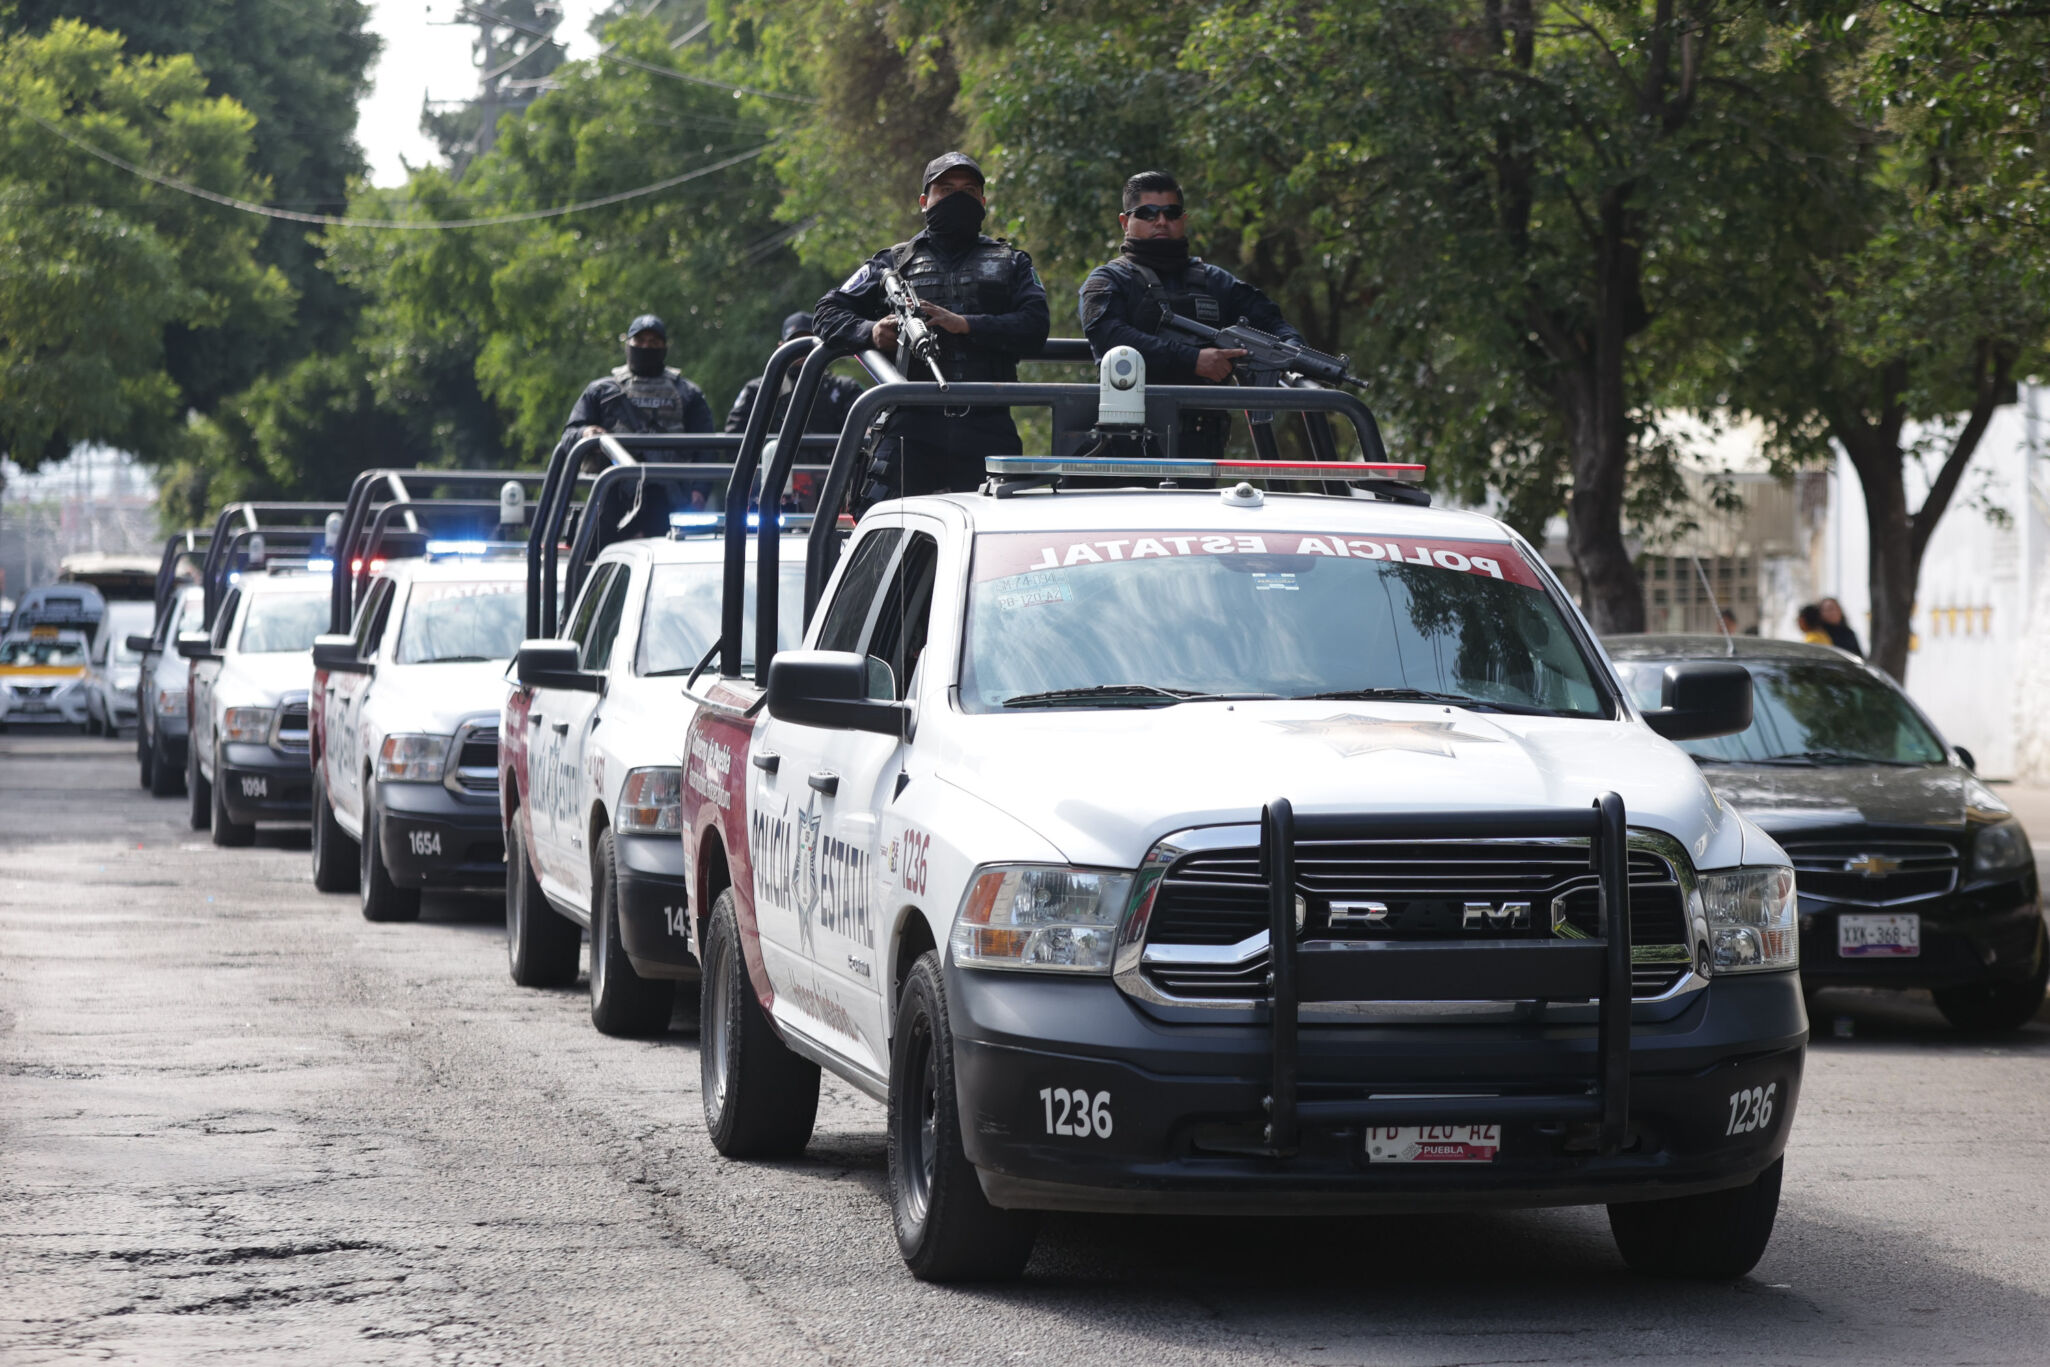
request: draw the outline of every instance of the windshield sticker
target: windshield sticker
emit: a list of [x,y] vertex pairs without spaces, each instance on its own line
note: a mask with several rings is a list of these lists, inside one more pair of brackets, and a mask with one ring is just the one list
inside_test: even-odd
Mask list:
[[[1139,532],[1082,538],[1071,534],[1005,533],[979,536],[974,577],[978,583],[1005,581],[997,591],[1020,593],[1022,601],[1047,602],[1052,598],[1022,598],[1038,587],[1012,589],[1008,581],[1035,578],[1059,582],[1051,572],[1081,566],[1143,559],[1243,555],[1317,556],[1419,566],[1495,579],[1529,588],[1542,587],[1535,568],[1510,543],[1466,540],[1367,539],[1333,534],[1289,531],[1254,534],[1191,530],[1172,533]],[[1265,588],[1294,587],[1274,582]],[[1268,575],[1260,577],[1278,580],[1286,576]]]
[[1251,575],[1252,585],[1255,591],[1281,591],[1292,592],[1299,591],[1297,576],[1292,573],[1278,573],[1256,572]]
[[1072,600],[1072,592],[1059,576],[1043,572],[1018,575],[993,582],[991,586],[995,593],[994,602],[997,607],[1006,610]]

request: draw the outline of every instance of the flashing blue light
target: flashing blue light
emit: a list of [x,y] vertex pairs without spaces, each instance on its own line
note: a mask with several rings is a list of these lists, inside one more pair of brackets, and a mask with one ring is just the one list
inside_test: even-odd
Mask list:
[[229,584],[238,583],[242,576],[240,571],[231,571],[227,577]]
[[316,557],[306,560],[306,569],[312,573],[332,572],[335,562],[330,558],[324,558]]
[[724,513],[690,511],[692,512],[672,512],[668,519],[671,528],[715,528],[724,524]]
[[[722,530],[725,524],[725,515],[720,512],[689,511],[671,513],[668,518],[672,534],[679,532]],[[811,526],[814,514],[800,514],[782,513],[777,516],[776,525],[780,530]],[[759,512],[750,512],[746,518],[746,526],[751,530],[759,529],[761,524]]]
[[431,540],[426,543],[425,551],[429,555],[460,555],[481,556],[487,554],[492,548],[492,543],[481,540]]

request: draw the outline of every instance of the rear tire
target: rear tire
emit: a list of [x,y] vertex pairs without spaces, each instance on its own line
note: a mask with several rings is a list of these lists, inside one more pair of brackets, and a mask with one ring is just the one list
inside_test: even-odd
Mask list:
[[2038,932],[2034,971],[2022,982],[1989,982],[1931,992],[1937,1007],[1951,1025],[1961,1031],[1978,1034],[2001,1034],[2017,1032],[2037,1016],[2044,1005],[2046,986],[2050,986],[2050,947],[2042,930]]
[[637,1038],[665,1033],[675,1005],[674,985],[671,981],[642,978],[634,969],[624,949],[619,930],[619,894],[614,833],[608,829],[599,836],[594,862],[591,940],[590,994],[592,1023],[603,1034]]
[[[218,847],[238,848],[253,845],[255,837],[255,824],[242,824],[234,821],[228,811],[225,800],[225,789],[217,782],[210,785],[212,842]],[[216,752],[216,777],[222,773],[221,758]]]
[[420,913],[421,891],[415,887],[401,887],[393,881],[382,857],[380,829],[375,789],[366,784],[363,806],[362,838],[358,843],[358,878],[361,910],[365,920],[375,922],[401,922],[417,920]]
[[901,1254],[912,1273],[921,1280],[942,1282],[1010,1280],[1020,1274],[1029,1260],[1038,1226],[1035,1212],[1002,1210],[989,1204],[963,1146],[954,1070],[953,1044],[938,954],[929,950],[916,961],[904,985],[893,1042],[887,1125],[889,1194]]
[[1612,1234],[1626,1264],[1639,1274],[1682,1279],[1728,1281],[1743,1277],[1758,1263],[1771,1237],[1779,1203],[1784,1163],[1783,1156],[1746,1186],[1682,1198],[1608,1206]]
[[705,939],[700,1015],[701,1091],[708,1133],[716,1149],[728,1159],[791,1157],[803,1151],[814,1128],[820,1087],[820,1067],[791,1051],[774,1032],[758,1001],[745,965],[733,890],[728,887],[716,899]]
[[326,793],[322,768],[316,763],[312,785],[312,827],[310,840],[313,883],[319,891],[331,893],[345,893],[358,890],[360,874],[358,863],[360,851],[339,825]]
[[519,824],[519,811],[513,811],[507,833],[506,914],[509,967],[513,981],[523,987],[553,987],[574,983],[578,970],[582,931],[550,906],[532,870]]
[[146,790],[154,791],[153,747],[147,743],[147,739],[139,723],[136,748],[139,774],[139,785]]
[[188,799],[188,817],[190,828],[195,831],[207,831],[211,824],[213,807],[212,798],[212,786],[199,769],[197,746],[188,740],[186,784]]

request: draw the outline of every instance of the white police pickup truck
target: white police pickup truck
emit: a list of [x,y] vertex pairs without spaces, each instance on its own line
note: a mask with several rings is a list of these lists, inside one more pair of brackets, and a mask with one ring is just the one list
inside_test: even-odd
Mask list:
[[[711,1139],[728,1156],[789,1154],[808,1142],[822,1065],[886,1104],[890,1201],[902,1253],[916,1275],[941,1280],[1013,1275],[1027,1262],[1038,1210],[1245,1214],[1605,1203],[1623,1258],[1639,1270],[1728,1279],[1750,1270],[1769,1240],[1808,1035],[1799,986],[1793,874],[1780,847],[1717,798],[1671,738],[1728,733],[1749,723],[1749,676],[1725,663],[1673,667],[1658,710],[1640,712],[1540,557],[1500,521],[1346,488],[1372,467],[992,458],[985,492],[909,498],[867,511],[831,573],[800,650],[776,654],[761,691],[730,671],[698,693],[682,778],[692,934],[702,969],[702,1094]],[[1029,490],[1020,485],[1076,476],[1224,481],[1223,488]],[[1343,495],[1265,492],[1236,480],[1325,479]],[[957,386],[951,403],[992,402],[1000,386]]]
[[319,698],[322,744],[314,762],[312,860],[315,885],[323,891],[359,891],[362,914],[373,921],[414,920],[423,888],[499,892],[505,877],[498,807],[498,731],[506,668],[523,635],[524,558],[490,558],[429,543],[427,557],[391,560],[368,582],[352,635],[321,635],[314,644],[314,663],[325,672]]
[[[523,644],[500,720],[509,962],[514,982],[528,986],[570,984],[578,974],[582,931],[591,931],[590,1005],[596,1028],[611,1034],[650,1034],[667,1028],[677,981],[697,978],[697,960],[690,954],[679,821],[684,799],[681,764],[690,709],[682,694],[683,681],[719,634],[721,553],[715,518],[680,514],[675,535],[614,542],[594,557],[558,638]],[[794,646],[803,578],[801,561],[785,570],[786,643]]]
[[177,638],[177,652],[191,663],[188,699],[187,778],[191,829],[210,830],[214,845],[251,845],[258,821],[304,823],[309,817],[308,695],[312,671],[311,648],[327,617],[329,576],[282,566],[241,572],[228,582],[210,630],[182,632]]

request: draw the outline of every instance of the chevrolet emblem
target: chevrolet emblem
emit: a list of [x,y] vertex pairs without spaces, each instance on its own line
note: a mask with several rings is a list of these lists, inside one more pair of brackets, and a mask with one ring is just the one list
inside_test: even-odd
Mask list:
[[1859,874],[1870,879],[1881,878],[1899,871],[1903,861],[1878,854],[1862,854],[1844,861],[1843,872]]

